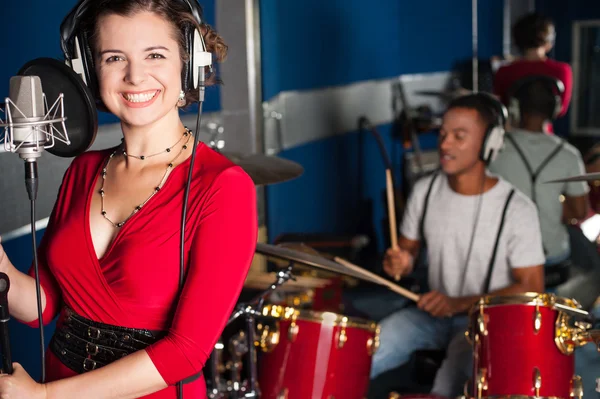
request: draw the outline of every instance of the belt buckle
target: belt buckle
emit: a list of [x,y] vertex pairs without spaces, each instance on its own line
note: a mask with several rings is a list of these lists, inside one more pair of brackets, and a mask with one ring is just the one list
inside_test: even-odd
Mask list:
[[99,349],[98,345],[93,344],[88,342],[87,344],[86,342],[86,352],[91,355],[95,355],[98,354],[99,350]]
[[92,339],[99,339],[101,333],[99,329],[94,327],[88,327],[88,337],[90,337]]
[[83,362],[83,369],[86,371],[91,371],[95,369],[97,364],[96,361],[92,360],[93,359],[86,358]]

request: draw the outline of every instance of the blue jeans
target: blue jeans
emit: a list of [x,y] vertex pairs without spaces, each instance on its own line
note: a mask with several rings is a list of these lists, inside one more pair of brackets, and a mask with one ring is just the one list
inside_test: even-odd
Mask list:
[[[599,354],[597,348],[593,343],[589,343],[582,347],[575,350],[575,374],[576,374],[582,377],[584,392],[584,398],[591,399],[600,398],[600,394],[596,392],[596,379],[600,377],[600,352]],[[591,311],[596,320],[600,320],[600,306],[596,306]],[[598,328],[598,322],[594,328]]]
[[464,384],[472,374],[472,348],[464,336],[468,326],[468,319],[466,315],[449,318],[436,318],[416,308],[410,307],[399,311],[390,315],[381,321],[380,346],[373,358],[371,373],[372,379],[384,372],[400,366],[408,362],[412,353],[418,350],[424,350],[447,349],[447,355],[435,378],[432,393],[449,397],[460,396],[463,392]]

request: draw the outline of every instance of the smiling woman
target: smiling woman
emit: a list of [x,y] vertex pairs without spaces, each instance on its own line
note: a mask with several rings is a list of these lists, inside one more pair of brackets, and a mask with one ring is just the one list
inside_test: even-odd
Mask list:
[[[183,393],[192,398],[207,397],[201,371],[236,302],[253,257],[257,236],[256,190],[249,176],[239,167],[201,143],[197,143],[180,119],[178,109],[199,98],[197,79],[204,73],[207,50],[220,61],[228,49],[219,36],[201,21],[201,9],[195,0],[82,0],[62,23],[63,51],[73,67],[80,72],[100,104],[121,119],[123,143],[109,150],[88,152],[76,158],[67,171],[39,251],[39,260],[44,324],[59,316],[56,332],[51,340],[46,365],[48,372],[46,384],[36,384],[18,364],[13,375],[0,375],[0,395],[4,398],[177,398],[176,384],[183,382]],[[7,273],[12,283],[10,292],[11,314],[16,318],[37,327],[35,279],[16,270],[0,246],[0,271]],[[179,290],[179,256],[181,211],[188,172],[193,173],[184,236],[184,286]],[[83,69],[75,57],[77,47],[82,50]],[[199,162],[190,162],[194,145]],[[217,81],[215,76],[208,76],[207,84]]]

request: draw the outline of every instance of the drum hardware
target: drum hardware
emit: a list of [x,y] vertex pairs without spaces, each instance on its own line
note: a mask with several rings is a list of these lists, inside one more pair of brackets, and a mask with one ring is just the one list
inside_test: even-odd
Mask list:
[[576,375],[572,378],[571,383],[571,398],[583,399],[583,384],[582,379],[580,376]]
[[338,349],[342,349],[347,341],[348,339],[346,332],[346,329],[347,319],[343,319],[342,323],[341,324],[341,329],[338,334],[337,341],[337,347]]
[[539,309],[539,304],[536,304],[536,309],[534,315],[534,330],[535,334],[537,334],[541,328],[542,320],[542,315]]
[[220,339],[215,346],[213,351],[209,359],[209,366],[211,377],[207,382],[207,394],[210,399],[225,399],[224,392],[227,392],[227,383],[220,377],[225,371],[223,364],[222,354],[224,346]]
[[535,390],[535,396],[538,397],[540,396],[540,391],[542,384],[542,379],[540,371],[537,367],[534,368],[533,377],[533,386]]
[[367,349],[369,356],[373,356],[376,353],[380,346],[380,332],[381,330],[379,324],[376,328],[375,336],[374,338],[370,338],[367,342]]
[[228,350],[231,355],[231,360],[226,363],[226,368],[230,373],[231,379],[228,383],[228,391],[238,392],[240,391],[244,391],[243,381],[241,375],[243,364],[242,360],[244,355],[249,353],[245,331],[240,331],[230,338]]
[[[240,303],[237,307],[237,309],[228,320],[227,325],[229,325],[240,317],[244,315],[245,327],[245,333],[243,330],[231,339],[229,348],[231,352],[232,362],[230,363],[232,375],[232,382],[228,387],[228,391],[231,399],[260,397],[260,392],[257,380],[258,373],[256,368],[257,358],[255,346],[256,340],[256,318],[264,316],[262,312],[266,298],[270,296],[279,286],[290,280],[295,279],[291,272],[295,263],[291,262],[287,268],[276,273],[276,281],[266,290],[258,295],[247,303]],[[246,382],[242,383],[241,378],[242,357],[246,356],[248,369]]]
[[593,324],[581,321],[576,321],[573,326],[569,326],[569,316],[563,313],[557,317],[555,332],[555,341],[557,346],[561,352],[567,355],[571,355],[577,347],[583,346],[589,343],[595,343],[600,352],[600,330],[590,330]]
[[482,398],[483,396],[483,392],[488,390],[487,379],[486,380],[487,369],[483,368],[485,369],[479,369],[477,375],[477,391],[478,393],[477,398]]
[[267,325],[258,324],[257,331],[259,335],[259,339],[255,342],[255,346],[260,348],[262,352],[267,353],[273,350],[273,349],[279,342],[279,327],[278,322],[273,330],[271,330],[271,326]]
[[291,342],[295,342],[299,332],[299,327],[297,323],[296,322],[295,317],[292,321],[290,326],[288,330],[288,338],[290,341]]

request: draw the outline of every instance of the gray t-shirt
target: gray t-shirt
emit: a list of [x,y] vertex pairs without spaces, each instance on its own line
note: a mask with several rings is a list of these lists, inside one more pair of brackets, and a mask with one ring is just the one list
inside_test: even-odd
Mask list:
[[[490,189],[482,195],[467,196],[456,193],[450,188],[446,174],[441,173],[435,180],[429,199],[423,232],[426,241],[428,258],[428,277],[430,289],[438,291],[452,297],[475,295],[483,294],[484,285],[505,204],[512,187],[509,183],[501,179]],[[505,288],[513,283],[511,269],[516,268],[542,265],[544,260],[539,223],[535,205],[525,196],[516,190],[508,207],[502,233],[499,242],[490,285],[490,291]],[[415,185],[410,196],[401,226],[401,234],[410,240],[420,240],[419,227],[427,191],[433,176],[421,178]],[[479,199],[481,199],[479,219],[476,225],[473,244],[468,265],[466,263]]]
[[[574,197],[586,195],[590,191],[586,182],[555,183],[544,184],[546,181],[584,174],[585,170],[581,155],[576,148],[565,142],[562,148],[547,164],[538,175],[535,187],[535,201],[538,208],[543,244],[547,259],[560,258],[568,254],[570,249],[569,238],[566,226],[562,222],[563,207],[559,199],[561,194]],[[490,171],[502,177],[530,198],[532,198],[532,187],[530,174],[521,157],[510,140],[505,139],[505,146],[496,159],[489,167]],[[562,142],[559,138],[541,133],[528,132],[523,130],[515,130],[509,133],[522,151],[531,168],[535,173],[541,164],[557,147]]]

